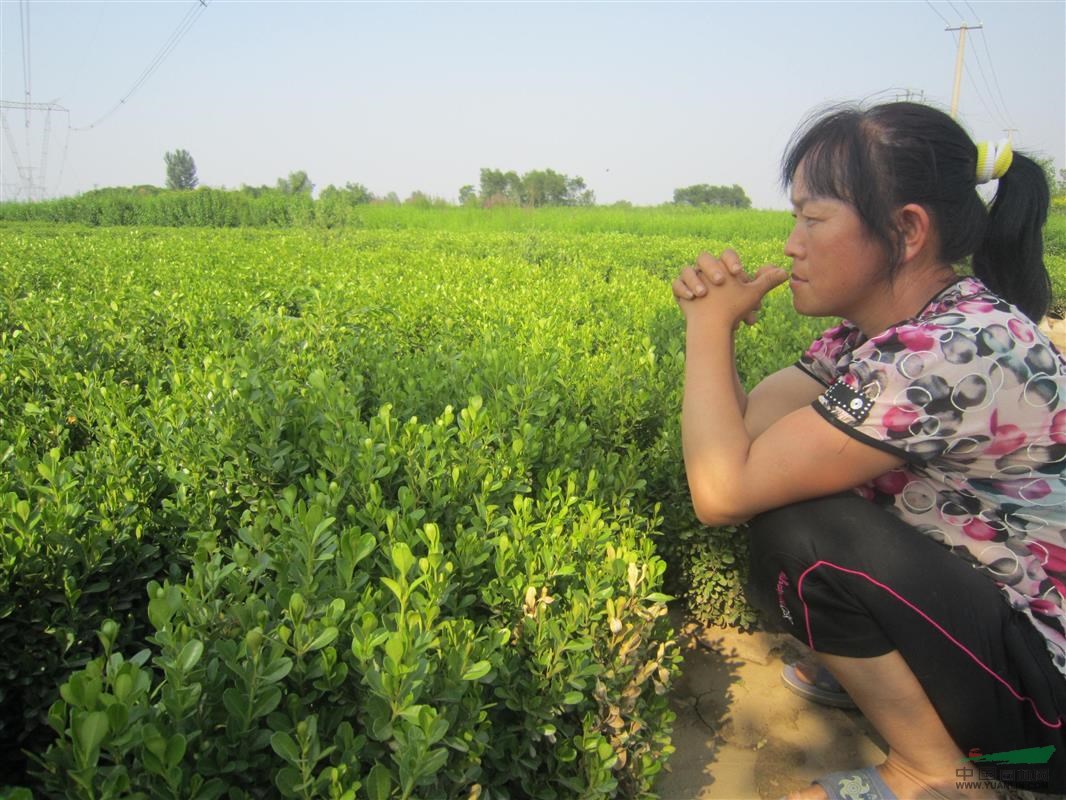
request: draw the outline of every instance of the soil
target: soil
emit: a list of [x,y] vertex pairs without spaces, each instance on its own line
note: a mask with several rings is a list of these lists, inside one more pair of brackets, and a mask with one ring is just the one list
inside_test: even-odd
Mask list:
[[1041,322],[1040,327],[1060,352],[1066,354],[1066,320],[1047,317]]
[[662,800],[742,800],[746,798],[778,798],[810,784],[812,780],[829,772],[878,763],[883,759],[887,748],[860,712],[823,707],[796,696],[784,687],[779,676],[783,665],[801,658],[801,646],[788,636],[763,633],[746,634],[730,629],[705,627],[674,622],[685,654],[682,674],[671,695],[675,714],[673,744],[676,749],[655,787]]
[[[662,800],[769,800],[809,786],[815,778],[833,772],[881,763],[887,753],[887,745],[859,711],[832,708],[809,702],[787,690],[781,680],[782,667],[805,656],[804,647],[786,634],[744,633],[732,629],[697,626],[675,613],[674,626],[685,655],[682,673],[670,695],[676,716],[672,740],[675,750],[654,788]],[[1055,796],[1019,790],[1007,790],[1006,800],[1053,800]]]

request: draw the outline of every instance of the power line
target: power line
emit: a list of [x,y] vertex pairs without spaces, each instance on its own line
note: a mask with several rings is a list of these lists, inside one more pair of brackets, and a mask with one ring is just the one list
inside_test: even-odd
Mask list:
[[[20,0],[19,7],[21,45],[23,61],[24,99],[27,105],[24,116],[24,128],[27,158],[30,158],[30,118],[29,105],[32,101],[31,64],[30,11],[28,0]],[[32,179],[32,173],[26,170],[24,180],[26,181],[28,194],[32,197],[33,192]]]
[[188,11],[151,61],[122,98],[110,109],[92,123],[86,126],[73,128],[75,132],[84,132],[96,127],[122,107],[133,94],[153,75],[181,41],[207,7],[209,0],[195,0],[192,8]]
[[[1013,121],[1000,86],[989,46],[987,32],[981,27],[981,38],[988,62],[988,68],[996,88],[994,95],[984,74],[984,70],[979,55],[975,49],[974,55],[976,59],[988,92],[993,98],[993,102],[998,102],[998,107],[1002,112],[1003,119],[1012,130]],[[980,22],[980,18],[976,11],[968,0],[964,0],[965,5],[974,18]]]
[[1003,117],[991,106],[975,80],[972,70],[964,69],[965,73],[970,84],[985,110],[993,120],[998,118],[1002,124]]
[[951,23],[933,4],[930,0],[926,0],[927,6],[943,21],[945,25],[950,27]]
[[964,15],[962,15],[951,1],[952,0],[947,0],[948,6],[953,10],[960,20],[965,21]]
[[1009,115],[1002,104],[997,105],[996,98],[985,72],[985,70],[976,46],[973,50],[973,56],[976,61],[981,79],[990,98],[996,110],[989,109],[986,102],[986,108],[994,116],[998,116],[1000,120],[1004,125],[1009,126],[1010,122]]
[[[32,103],[31,92],[31,63],[30,40],[30,12],[28,0],[19,0],[20,37],[24,85],[24,97],[27,104]],[[26,110],[26,126],[29,127],[29,111]]]
[[988,58],[989,66],[1000,102],[1003,109],[1008,120],[1012,119],[1006,104],[1002,90],[1000,86],[988,42],[988,36],[982,30],[982,41]]

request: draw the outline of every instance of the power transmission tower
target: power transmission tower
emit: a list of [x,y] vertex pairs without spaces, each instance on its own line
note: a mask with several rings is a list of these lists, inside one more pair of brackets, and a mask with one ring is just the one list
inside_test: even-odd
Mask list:
[[[16,197],[31,201],[43,199],[47,192],[47,165],[52,126],[52,111],[68,114],[68,139],[69,137],[69,110],[55,102],[45,103],[23,102],[0,100],[0,126],[15,165],[18,178]],[[24,160],[8,123],[6,110],[22,110],[26,113],[27,146]],[[31,112],[44,112],[44,123],[40,157],[35,163],[29,150],[29,121]],[[6,179],[3,183],[5,187],[13,186],[14,182]],[[65,166],[66,146],[64,146],[63,161]]]
[[907,88],[901,90],[897,93],[895,98],[898,103],[899,101],[923,103],[925,102],[925,94],[924,90],[916,90]]
[[953,90],[952,95],[950,114],[952,118],[956,118],[958,106],[962,72],[966,35],[967,30],[975,30],[984,28],[982,24],[970,25],[963,23],[958,26],[945,28],[946,31],[960,31],[957,49]]

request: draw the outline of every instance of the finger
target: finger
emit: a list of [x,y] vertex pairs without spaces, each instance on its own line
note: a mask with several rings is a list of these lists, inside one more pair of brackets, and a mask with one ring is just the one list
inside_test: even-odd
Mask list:
[[757,323],[759,314],[759,309],[754,309],[744,316],[744,321],[747,325],[752,326]]
[[680,274],[679,279],[694,296],[701,296],[706,293],[706,288],[703,277],[699,273],[696,268],[690,265],[685,267]]
[[739,256],[732,248],[726,248],[721,255],[720,260],[731,274],[735,276],[743,274],[743,267]]
[[672,282],[672,291],[675,298],[679,300],[692,300],[695,296],[693,292],[680,277]]
[[726,272],[722,262],[709,253],[705,252],[701,252],[698,257],[695,266],[696,270],[702,273],[709,283],[717,286],[723,284],[725,280]]
[[767,274],[771,274],[775,276],[783,275],[783,280],[787,280],[788,276],[787,272],[777,265],[770,264],[766,264],[759,267],[756,271],[753,277],[758,277]]
[[788,273],[781,268],[768,265],[759,269],[755,276],[751,280],[750,285],[759,291],[760,295],[764,295],[777,286],[788,280]]

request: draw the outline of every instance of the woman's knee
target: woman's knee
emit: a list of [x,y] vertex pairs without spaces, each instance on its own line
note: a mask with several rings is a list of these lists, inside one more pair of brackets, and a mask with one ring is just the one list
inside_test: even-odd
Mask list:
[[789,620],[784,595],[804,567],[814,562],[814,540],[818,532],[812,522],[812,516],[799,511],[794,504],[765,512],[750,520],[747,526],[749,541],[749,575],[745,591],[748,602],[761,613],[765,624],[773,630],[779,626],[772,622],[782,615]]
[[784,557],[791,560],[806,561],[813,556],[814,543],[820,532],[816,514],[811,514],[807,503],[789,505],[762,513],[751,519],[747,526],[753,565],[762,564]]
[[783,606],[785,589],[796,584],[800,575],[809,567],[821,560],[838,561],[845,557],[855,558],[870,540],[855,534],[875,527],[873,517],[888,513],[856,495],[850,493],[800,502],[762,513],[748,523],[750,558],[750,576],[747,588],[748,600],[761,611],[775,613]]

